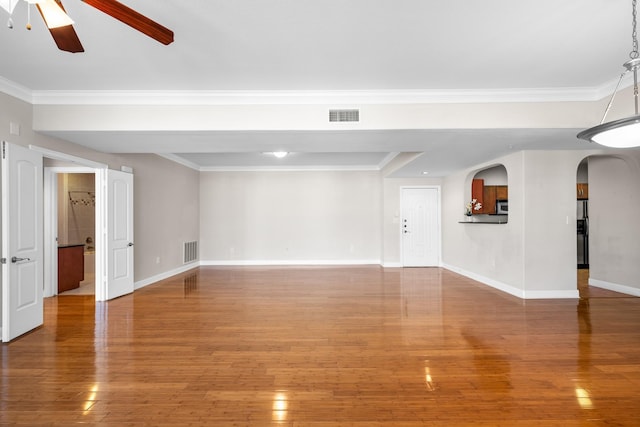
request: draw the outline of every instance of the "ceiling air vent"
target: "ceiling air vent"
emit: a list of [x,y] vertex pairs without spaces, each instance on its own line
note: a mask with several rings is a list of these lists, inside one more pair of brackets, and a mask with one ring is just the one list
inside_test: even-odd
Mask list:
[[359,122],[359,110],[355,109],[349,109],[347,110],[329,110],[329,122]]

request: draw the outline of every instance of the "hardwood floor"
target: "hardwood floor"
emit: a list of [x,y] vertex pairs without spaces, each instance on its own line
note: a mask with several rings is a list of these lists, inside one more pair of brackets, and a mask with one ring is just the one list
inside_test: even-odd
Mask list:
[[205,425],[218,426],[358,426],[640,426],[640,297],[584,298],[577,300],[520,300],[439,268],[388,269],[370,267],[220,268],[202,267],[109,302],[96,304],[90,296],[62,296],[45,300],[45,326],[2,347],[0,425],[73,425],[77,424],[131,426]]

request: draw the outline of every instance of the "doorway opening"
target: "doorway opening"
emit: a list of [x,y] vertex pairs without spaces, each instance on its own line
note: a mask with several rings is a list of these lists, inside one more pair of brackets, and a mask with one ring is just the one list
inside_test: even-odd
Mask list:
[[589,283],[589,202],[588,158],[584,158],[578,166],[576,176],[576,224],[577,270],[577,284],[580,295],[587,294]]
[[57,235],[58,251],[58,295],[95,295],[95,233],[96,229],[95,214],[95,173],[77,173],[57,173],[58,196],[57,217],[58,231]]
[[102,232],[97,207],[100,203],[96,195],[98,181],[95,168],[71,166],[46,166],[55,162],[45,159],[44,178],[45,200],[44,207],[45,225],[44,229],[45,251],[44,267],[45,275],[45,297],[60,295],[95,295],[97,300],[98,291],[96,279],[99,275],[98,270],[99,266],[97,261],[101,255],[100,247],[97,243]]
[[[44,168],[44,297],[57,296],[58,276],[58,222],[57,218],[58,196],[58,173],[83,173],[94,174],[95,196],[95,225],[94,240],[95,301],[104,301],[116,298],[134,291],[133,239],[133,173],[109,170],[106,165],[89,161],[71,161],[78,164],[89,163],[86,167],[53,166]],[[90,195],[85,195],[87,201],[92,199]],[[84,243],[80,242],[81,246],[86,246],[86,235]],[[83,203],[81,198],[77,203]],[[78,265],[84,262],[78,261]],[[68,159],[62,157],[63,161]]]

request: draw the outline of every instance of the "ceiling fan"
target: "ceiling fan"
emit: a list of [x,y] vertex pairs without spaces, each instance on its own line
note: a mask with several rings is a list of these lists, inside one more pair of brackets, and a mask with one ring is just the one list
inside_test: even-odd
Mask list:
[[[73,22],[67,14],[60,0],[24,0],[28,3],[35,4],[46,24],[56,44],[60,50],[75,53],[85,51],[73,26]],[[171,44],[174,40],[174,32],[116,0],[81,0],[84,2],[165,45]],[[0,0],[0,5],[11,14],[18,1]],[[30,23],[26,26],[30,30]]]

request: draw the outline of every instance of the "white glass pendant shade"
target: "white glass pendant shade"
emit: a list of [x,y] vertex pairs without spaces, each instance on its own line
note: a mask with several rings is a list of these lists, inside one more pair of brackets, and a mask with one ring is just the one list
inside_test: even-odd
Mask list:
[[619,148],[627,148],[640,146],[640,115],[635,115],[626,118],[602,124],[583,131],[578,134],[578,138],[597,143],[608,147]]
[[[640,116],[639,109],[640,101],[638,85],[638,73],[640,69],[640,53],[638,49],[637,30],[637,0],[632,0],[632,50],[629,55],[631,59],[624,64],[626,70],[620,77],[605,111],[601,124],[585,130],[579,133],[577,137],[584,140],[597,143],[604,146],[616,148],[628,148],[640,146]],[[625,75],[630,72],[633,73],[633,91],[634,95],[635,115],[610,122],[604,122],[608,112],[611,107],[617,91]]]

